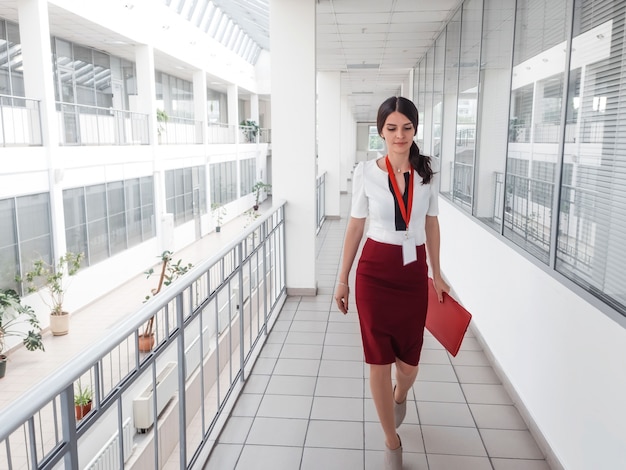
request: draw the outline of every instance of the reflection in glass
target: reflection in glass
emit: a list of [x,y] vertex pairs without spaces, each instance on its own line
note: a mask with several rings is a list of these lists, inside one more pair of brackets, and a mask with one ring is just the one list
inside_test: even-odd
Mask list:
[[511,103],[509,121],[509,139],[505,185],[504,235],[544,262],[549,262],[551,240],[552,212],[555,182],[558,175],[556,171],[560,162],[561,118],[564,109],[562,101],[566,58],[564,53],[567,49],[566,35],[569,14],[562,14],[571,11],[570,0],[523,1],[517,1],[517,11],[515,33],[513,74],[511,84]]
[[626,6],[624,2],[576,0],[570,70],[570,83],[567,104],[566,136],[564,148],[564,165],[567,169],[562,180],[556,260],[556,269],[585,288],[593,292],[619,311],[626,314],[626,188],[626,149],[623,144],[623,137],[626,133],[626,113],[622,104],[626,98],[626,91],[616,84],[623,83],[626,75],[624,29]]

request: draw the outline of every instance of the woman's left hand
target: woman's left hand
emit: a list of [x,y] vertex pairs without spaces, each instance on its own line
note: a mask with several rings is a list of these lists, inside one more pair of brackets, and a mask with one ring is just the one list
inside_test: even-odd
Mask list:
[[438,299],[440,303],[443,302],[443,292],[450,294],[449,293],[450,289],[449,285],[445,282],[441,276],[436,276],[434,277],[433,278],[433,282],[435,290],[436,290]]

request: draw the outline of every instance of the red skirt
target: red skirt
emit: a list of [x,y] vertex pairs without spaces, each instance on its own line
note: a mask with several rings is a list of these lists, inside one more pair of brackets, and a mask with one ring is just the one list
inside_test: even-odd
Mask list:
[[398,358],[408,364],[418,366],[423,342],[423,336],[428,303],[428,272],[425,245],[416,246],[417,261],[403,266],[402,246],[382,243],[367,238],[356,271],[355,295],[366,362],[370,364],[392,364]]

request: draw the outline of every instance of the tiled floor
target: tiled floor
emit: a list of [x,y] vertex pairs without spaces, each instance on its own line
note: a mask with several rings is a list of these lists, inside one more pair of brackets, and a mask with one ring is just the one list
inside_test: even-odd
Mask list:
[[[205,470],[383,469],[383,434],[378,422],[368,384],[368,367],[363,361],[357,314],[353,302],[349,314],[345,317],[336,309],[332,296],[340,261],[349,197],[342,197],[342,220],[326,221],[317,239],[317,274],[319,293],[316,297],[291,297],[286,302],[239,399],[206,465]],[[437,470],[545,470],[549,468],[541,452],[472,333],[468,332],[460,353],[454,359],[427,333],[417,382],[410,393],[407,417],[399,430],[404,450],[404,469]]]
[[[352,302],[350,314],[344,316],[337,311],[332,300],[347,217],[349,196],[342,196],[342,219],[326,221],[317,238],[317,275],[319,294],[315,297],[290,297],[286,302],[205,468],[209,470],[382,469],[383,437],[369,392],[368,369],[363,362],[357,315]],[[419,376],[410,396],[407,418],[399,430],[404,446],[404,469],[457,470],[548,470],[548,465],[476,341],[469,333],[458,356],[453,358],[427,333]],[[89,345],[94,336],[141,305],[142,296],[136,295],[152,287],[144,275],[140,274],[111,294],[98,300],[73,316],[70,335],[59,337],[45,336],[46,353],[31,353],[21,349],[12,354],[6,377],[0,381],[0,408],[7,406],[21,393]],[[194,264],[215,252],[248,222],[242,217],[225,226],[220,234],[214,233],[174,255]]]

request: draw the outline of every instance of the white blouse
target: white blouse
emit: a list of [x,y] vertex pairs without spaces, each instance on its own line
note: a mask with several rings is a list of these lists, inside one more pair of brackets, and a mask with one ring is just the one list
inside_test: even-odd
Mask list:
[[[352,188],[352,201],[351,216],[355,218],[364,218],[369,216],[369,225],[367,233],[367,237],[382,243],[401,245],[406,237],[406,231],[396,231],[395,218],[395,203],[393,194],[389,188],[388,172],[379,168],[375,159],[364,162],[360,162],[354,170]],[[414,237],[416,246],[426,243],[425,222],[426,215],[433,216],[438,215],[438,185],[439,173],[435,166],[435,161],[431,158],[431,164],[434,174],[429,184],[422,184],[422,179],[416,172],[414,176],[414,184],[413,203],[409,226],[409,237]]]

